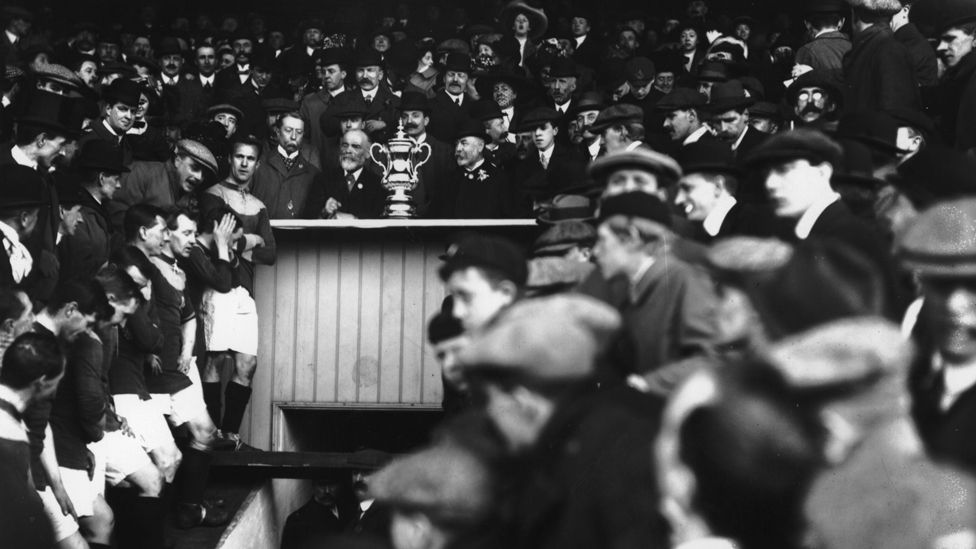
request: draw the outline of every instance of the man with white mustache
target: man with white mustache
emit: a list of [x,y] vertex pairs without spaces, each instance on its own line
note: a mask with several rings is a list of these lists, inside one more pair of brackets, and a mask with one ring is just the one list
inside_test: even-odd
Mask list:
[[444,68],[443,77],[444,88],[438,92],[430,102],[431,108],[430,124],[427,129],[431,136],[445,142],[453,142],[457,133],[463,125],[471,120],[470,110],[474,101],[467,94],[471,67],[471,59],[467,54],[459,53],[451,53],[447,56]]
[[340,140],[339,157],[339,166],[327,169],[321,178],[316,179],[309,191],[308,201],[305,210],[305,217],[309,218],[338,219],[343,220],[380,218],[383,214],[387,193],[381,184],[380,176],[365,167],[371,144],[369,137],[361,130],[352,130],[345,133]]

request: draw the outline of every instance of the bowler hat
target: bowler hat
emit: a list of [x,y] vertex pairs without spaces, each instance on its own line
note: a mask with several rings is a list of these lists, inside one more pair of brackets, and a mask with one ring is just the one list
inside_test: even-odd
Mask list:
[[394,456],[386,452],[380,450],[369,448],[361,448],[349,455],[346,459],[347,466],[352,469],[367,470],[376,470],[381,468],[390,462]]
[[242,110],[238,107],[229,103],[220,103],[211,106],[207,110],[207,115],[209,119],[216,115],[222,113],[226,113],[234,115],[240,122],[244,117]]
[[79,131],[68,127],[64,124],[63,113],[67,99],[63,96],[43,90],[37,90],[29,95],[24,113],[16,118],[18,124],[26,126],[39,127],[56,134],[68,137],[75,136]]
[[682,87],[675,87],[672,91],[660,99],[656,106],[657,110],[666,112],[670,111],[681,110],[700,109],[706,105],[707,99],[705,95],[696,90]]
[[108,87],[103,90],[103,98],[106,103],[111,105],[120,103],[132,107],[138,106],[140,96],[142,91],[138,83],[130,80],[120,78],[113,81]]
[[[280,114],[288,112],[298,111],[300,106],[298,102],[287,98],[279,97],[275,98],[269,98],[261,101],[261,105],[264,111],[268,114]],[[239,116],[239,121],[243,116]],[[228,113],[233,111],[224,111]]]
[[943,32],[947,29],[976,21],[976,5],[972,2],[968,0],[939,0],[929,3],[937,10],[936,27],[937,32]]
[[498,70],[479,75],[475,83],[475,87],[481,97],[491,97],[493,92],[494,85],[499,82],[505,83],[515,91],[517,95],[522,95],[526,89],[528,84],[527,79],[523,76],[510,70]]
[[310,18],[302,21],[299,26],[299,30],[300,34],[304,34],[307,30],[312,29],[316,29],[322,32],[326,31],[325,30],[325,26],[322,20],[315,18]]
[[161,58],[168,55],[182,55],[182,52],[179,41],[175,38],[171,37],[166,37],[161,42],[159,47],[155,51],[157,58]]
[[729,81],[716,83],[712,86],[710,101],[706,104],[706,109],[713,114],[718,114],[733,110],[745,109],[756,103],[754,98],[747,96],[741,82],[737,80],[729,80]]
[[313,55],[313,62],[316,66],[325,67],[333,65],[338,65],[341,67],[345,67],[348,63],[348,52],[342,48],[328,48],[321,50],[316,50]]
[[923,276],[944,277],[976,277],[976,240],[972,237],[976,224],[976,198],[967,197],[939,203],[921,213],[904,234],[899,244],[900,257],[905,266]]
[[455,136],[456,141],[468,137],[475,137],[490,143],[491,139],[487,134],[483,124],[480,120],[468,119],[462,122]]
[[40,206],[46,203],[44,192],[45,184],[40,174],[36,170],[14,163],[0,165],[0,208],[21,207],[33,207]]
[[601,110],[596,119],[590,128],[590,132],[599,132],[615,124],[638,123],[642,123],[644,118],[644,113],[641,107],[625,103],[621,103]]
[[357,118],[361,118],[366,115],[366,111],[364,103],[359,101],[344,101],[336,103],[333,108],[331,105],[326,114],[329,114],[338,119]]
[[192,158],[211,173],[211,175],[216,175],[218,168],[217,162],[211,151],[204,145],[196,141],[188,139],[183,139],[177,142],[177,150],[178,154],[186,155]]
[[835,13],[845,13],[850,9],[850,5],[844,0],[809,0],[804,3],[804,14]]
[[405,91],[403,93],[397,109],[402,112],[409,111],[420,111],[429,115],[431,110],[427,96],[423,93],[418,91]]
[[503,30],[510,31],[515,17],[520,13],[525,15],[529,18],[530,26],[529,37],[533,39],[538,39],[544,35],[548,26],[548,18],[542,9],[533,7],[523,0],[513,0],[501,8],[501,18],[505,26]]
[[550,64],[549,78],[564,78],[577,77],[579,73],[577,65],[571,58],[563,57],[556,57]]
[[99,139],[95,139],[84,143],[75,157],[75,165],[80,169],[100,171],[119,174],[131,171],[123,163],[123,154],[121,148],[116,144],[110,141]]
[[592,91],[590,92],[585,92],[571,107],[567,112],[568,116],[575,117],[583,112],[594,111],[602,111],[606,108],[606,104],[604,96],[601,92]]
[[917,209],[923,209],[937,201],[956,198],[966,195],[976,194],[976,182],[973,177],[976,172],[976,159],[962,152],[940,145],[928,145],[900,165],[896,175],[888,177],[900,191],[905,194]]
[[562,115],[554,109],[546,107],[539,107],[527,113],[521,121],[517,130],[519,132],[526,132],[534,130],[535,128],[549,123],[555,126],[562,117]]
[[696,76],[698,81],[711,82],[722,82],[727,81],[730,77],[729,64],[721,61],[706,61],[700,66]]
[[836,189],[840,185],[853,186],[875,191],[886,183],[874,175],[874,164],[870,147],[859,141],[847,138],[837,140],[843,151],[843,156],[841,164],[835,167],[830,180]]
[[682,72],[682,68],[683,66],[679,55],[672,51],[665,51],[655,52],[652,56],[652,60],[658,74],[667,73],[677,74]]
[[255,48],[250,57],[250,66],[255,69],[262,69],[271,72],[275,70],[279,61],[269,49],[262,47]]
[[779,107],[775,103],[764,101],[757,101],[750,109],[750,118],[779,119],[782,115]]
[[540,224],[547,225],[556,224],[569,221],[583,221],[593,219],[593,202],[587,197],[583,195],[569,194],[560,194],[553,197],[549,204],[546,205],[542,213],[537,219]]
[[677,159],[683,170],[684,174],[699,173],[705,172],[710,173],[717,173],[738,174],[739,170],[735,166],[735,157],[728,143],[718,140],[700,140],[682,147]]
[[[534,241],[532,248],[532,257],[554,255],[561,255],[575,246],[591,247],[595,244],[597,237],[596,229],[591,224],[579,219],[566,219],[568,220],[549,223],[549,227]],[[592,209],[589,200],[586,200],[585,211],[583,206],[577,206],[581,211],[574,215],[591,215]]]
[[750,152],[743,161],[746,166],[753,167],[787,162],[795,160],[804,159],[814,164],[828,163],[834,166],[839,166],[842,159],[842,149],[838,144],[820,131],[805,128],[801,128],[771,136]]
[[449,246],[444,258],[444,263],[439,270],[440,278],[445,281],[456,271],[470,267],[477,267],[490,269],[497,272],[518,286],[523,286],[527,278],[527,270],[525,254],[519,247],[509,240],[501,237],[468,233],[459,237],[456,241]]
[[878,152],[892,155],[904,152],[897,147],[898,123],[890,116],[882,112],[855,112],[847,114],[840,119],[836,132],[837,136],[862,142]]
[[358,68],[372,66],[383,67],[383,61],[379,52],[371,48],[362,48],[356,53],[354,66]]
[[599,219],[601,223],[615,216],[621,216],[633,218],[638,218],[654,222],[665,227],[670,227],[672,223],[670,209],[659,197],[640,191],[632,191],[607,197],[600,201]]
[[654,79],[656,72],[654,63],[649,59],[645,57],[635,57],[628,60],[625,65],[629,82],[641,88]]
[[909,127],[920,133],[928,139],[936,133],[936,128],[932,118],[921,112],[913,109],[903,108],[898,109],[891,109],[883,111],[895,120],[899,127]]
[[6,5],[0,11],[0,17],[2,17],[1,21],[5,23],[17,19],[22,19],[28,21],[33,21],[33,14],[28,10],[20,6],[14,5]]
[[112,61],[103,64],[98,68],[97,73],[101,75],[119,74],[121,78],[119,79],[126,79],[138,77],[138,73],[135,68],[125,63],[117,61]]
[[620,315],[614,308],[595,298],[578,294],[561,294],[554,296],[536,298],[517,302],[503,311],[495,321],[472,337],[470,343],[459,352],[458,360],[466,372],[489,378],[498,375],[522,385],[533,387],[556,385],[585,380],[596,373],[596,360],[612,342],[621,324]]
[[456,53],[452,52],[447,55],[444,67],[445,71],[471,73],[471,59],[469,55],[462,53]]
[[662,187],[674,182],[683,175],[679,164],[671,157],[649,149],[639,147],[632,150],[611,153],[597,159],[590,164],[588,170],[589,174],[594,180],[602,182],[614,172],[621,169],[637,169],[647,171],[663,178]]
[[[476,120],[484,121],[503,118],[504,116],[497,103],[491,100],[485,99],[487,100],[480,100],[472,104],[470,114],[471,117]],[[403,103],[401,100],[401,107]]]

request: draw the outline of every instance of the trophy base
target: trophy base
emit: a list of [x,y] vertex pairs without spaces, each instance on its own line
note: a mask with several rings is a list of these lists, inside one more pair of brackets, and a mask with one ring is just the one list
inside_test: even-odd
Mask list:
[[388,198],[386,206],[384,210],[384,217],[388,218],[403,219],[409,219],[415,217],[416,213],[416,210],[410,201],[395,200],[392,197]]

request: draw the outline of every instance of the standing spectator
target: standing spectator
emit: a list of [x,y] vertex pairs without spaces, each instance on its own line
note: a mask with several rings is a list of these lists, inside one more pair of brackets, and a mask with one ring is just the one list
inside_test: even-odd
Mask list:
[[[813,0],[805,3],[804,25],[811,40],[796,51],[795,64],[809,70],[833,71],[839,74],[842,69],[844,56],[852,49],[851,40],[841,31],[846,19],[843,15],[850,10],[845,0]],[[799,76],[794,68],[794,77]]]
[[316,51],[313,57],[315,71],[322,83],[322,88],[318,91],[308,94],[302,99],[299,111],[303,120],[307,121],[308,127],[306,138],[320,154],[325,144],[326,136],[320,120],[335,97],[345,91],[345,80],[347,76],[347,59],[345,54],[340,48],[330,48],[324,50]]
[[271,219],[293,219],[303,217],[311,189],[321,172],[315,166],[302,148],[306,125],[298,111],[292,111],[279,115],[273,129],[276,144],[276,148],[265,156],[255,172],[251,193],[265,205]]
[[891,18],[891,26],[896,40],[904,45],[909,52],[911,57],[917,81],[923,92],[923,100],[926,96],[925,91],[937,86],[939,73],[938,62],[935,51],[910,18],[912,7],[914,0],[906,0],[902,2],[902,8]]
[[430,101],[431,111],[429,131],[433,137],[442,141],[451,141],[462,126],[472,119],[470,113],[474,101],[468,95],[467,91],[471,70],[471,59],[467,54],[457,53],[449,53],[444,66],[444,88],[436,93]]
[[890,25],[891,17],[900,9],[901,3],[886,0],[857,0],[852,3],[854,37],[853,46],[849,54],[844,57],[843,74],[847,89],[844,107],[846,112],[862,112],[876,110],[909,109],[920,110],[920,94],[911,57],[907,49],[894,38]]
[[86,142],[96,139],[108,141],[120,147],[123,154],[123,164],[127,167],[133,163],[133,153],[131,145],[125,134],[132,128],[135,118],[135,111],[139,104],[141,90],[138,84],[129,80],[119,79],[103,90],[104,111],[101,120],[93,124],[91,131],[83,136],[79,141],[79,147],[83,147]]
[[939,91],[939,106],[935,109],[938,116],[937,120],[941,134],[946,143],[962,151],[968,151],[976,146],[976,67],[976,56],[973,51],[976,40],[976,7],[963,2],[945,2],[944,12],[938,23],[940,36],[937,51],[946,68]]

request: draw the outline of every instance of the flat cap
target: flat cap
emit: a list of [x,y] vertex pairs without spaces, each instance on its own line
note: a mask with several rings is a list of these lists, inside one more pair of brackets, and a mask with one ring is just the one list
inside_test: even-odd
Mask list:
[[660,111],[668,111],[698,109],[702,108],[707,102],[706,96],[698,91],[682,87],[675,87],[672,91],[660,99],[655,108]]
[[627,73],[628,81],[641,87],[645,85],[655,78],[656,71],[654,63],[649,59],[645,57],[635,57],[628,60],[625,65]]
[[539,223],[545,225],[567,221],[585,221],[593,218],[593,202],[586,195],[572,194],[560,194],[553,197],[551,201],[544,207],[544,211],[538,218]]
[[93,139],[84,143],[74,158],[74,165],[80,169],[96,170],[119,174],[131,171],[123,163],[123,154],[121,149],[115,142],[102,139]]
[[595,244],[597,237],[596,229],[590,224],[576,219],[554,223],[533,242],[532,255],[536,257],[540,256],[561,255],[575,246],[591,247]]
[[557,292],[569,291],[582,283],[595,267],[593,263],[580,261],[556,256],[544,256],[531,259],[528,264],[529,270],[529,275],[526,287],[528,296],[548,295]]
[[641,107],[634,105],[623,103],[608,107],[600,111],[596,119],[589,129],[594,132],[598,132],[616,124],[634,123],[635,122],[642,123],[644,118],[644,113]]
[[44,188],[45,184],[41,176],[37,171],[27,167],[12,163],[0,166],[0,207],[33,207],[45,204]]
[[791,386],[801,389],[833,389],[855,385],[863,391],[878,379],[892,376],[901,380],[907,375],[914,352],[912,343],[903,336],[898,326],[882,318],[863,318],[841,319],[783,339],[772,345],[768,354],[774,367],[781,372]]
[[588,170],[589,174],[594,180],[601,182],[614,172],[620,169],[641,169],[667,178],[673,182],[682,176],[682,171],[678,163],[671,157],[655,151],[639,147],[633,150],[611,153],[597,159],[590,164]]
[[458,443],[441,443],[396,460],[372,476],[369,485],[369,495],[377,501],[397,509],[422,513],[438,524],[460,525],[480,523],[493,509],[496,482],[483,458]]
[[177,142],[177,150],[178,154],[184,154],[194,159],[203,167],[210,171],[212,175],[216,175],[218,168],[217,162],[211,151],[204,145],[196,141],[188,139],[183,139]]
[[968,197],[939,203],[921,213],[906,231],[899,244],[900,257],[906,267],[924,276],[947,277],[969,277],[976,276],[976,241],[973,237],[976,232],[976,198]]
[[470,267],[486,268],[499,272],[509,280],[519,286],[523,286],[527,278],[526,258],[524,252],[515,244],[509,240],[498,236],[469,233],[461,236],[449,246],[443,258],[445,262],[439,269],[440,278],[445,281],[456,271]]
[[657,197],[644,192],[633,191],[607,197],[602,200],[600,204],[599,217],[600,223],[615,216],[622,216],[630,218],[638,218],[653,222],[665,227],[671,227],[671,214],[667,205]]
[[595,360],[606,348],[621,325],[620,315],[613,307],[592,297],[573,294],[561,294],[517,302],[502,312],[497,320],[480,331],[472,334],[470,343],[459,352],[458,360],[466,372],[477,372],[487,376],[497,374],[528,386],[539,386],[583,380],[595,374]]
[[758,166],[804,159],[816,164],[826,162],[839,167],[843,153],[841,146],[821,132],[811,129],[801,128],[773,135],[752,151],[744,160],[745,166]]
[[[269,98],[261,101],[261,105],[264,111],[268,114],[279,114],[287,112],[298,111],[300,106],[298,102],[287,98],[278,97],[276,98]],[[244,115],[240,115],[239,120]]]
[[81,88],[84,84],[76,74],[68,68],[58,64],[50,64],[40,67],[35,73],[39,79],[44,79],[56,82],[77,90]]
[[554,125],[563,117],[560,113],[554,109],[546,107],[539,107],[530,111],[524,116],[519,125],[517,131],[522,132],[531,131],[540,126],[544,126],[547,122]]

